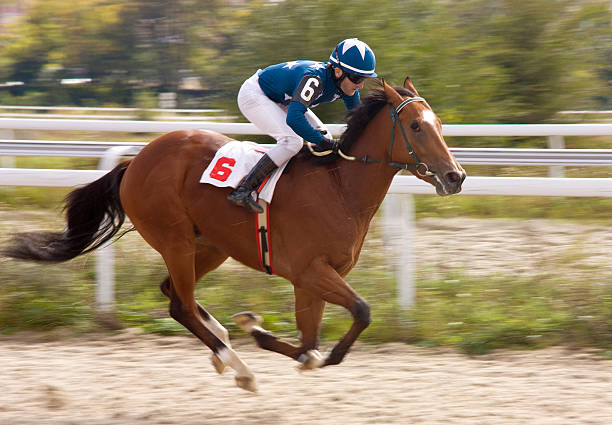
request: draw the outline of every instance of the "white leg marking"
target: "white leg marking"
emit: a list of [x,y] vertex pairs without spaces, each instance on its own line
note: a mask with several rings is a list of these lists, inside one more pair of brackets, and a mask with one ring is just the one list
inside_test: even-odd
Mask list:
[[245,332],[250,333],[256,328],[261,331],[264,330],[259,326],[263,323],[263,319],[259,316],[249,312],[243,313],[238,313],[232,316],[233,319]]
[[209,314],[208,319],[203,320],[204,324],[208,330],[224,342],[226,345],[231,346],[228,332],[213,316]]
[[322,367],[325,362],[321,353],[317,350],[309,350],[308,352],[303,354],[298,358],[298,362],[300,362],[298,368],[300,371],[316,369]]
[[[231,344],[229,336],[229,333],[213,316],[209,314],[207,319],[203,320],[205,327],[218,338],[224,342],[227,346],[231,348]],[[222,374],[225,368],[225,362],[221,359],[213,352],[211,356],[211,360],[214,367],[217,373]]]
[[231,367],[240,375],[251,375],[250,369],[248,367],[239,357],[235,351],[229,348],[225,348],[218,349],[217,355],[221,360],[225,364]]
[[249,391],[256,391],[256,386],[254,376],[248,367],[239,357],[235,351],[229,348],[223,347],[217,351],[218,358],[225,364],[233,368],[236,372],[236,383],[239,387]]

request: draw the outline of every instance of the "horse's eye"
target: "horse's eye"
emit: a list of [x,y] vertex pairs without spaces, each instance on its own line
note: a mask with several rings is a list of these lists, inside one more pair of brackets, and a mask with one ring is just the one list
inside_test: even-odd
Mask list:
[[417,121],[413,121],[410,127],[413,131],[418,132],[420,131],[420,126],[418,122]]

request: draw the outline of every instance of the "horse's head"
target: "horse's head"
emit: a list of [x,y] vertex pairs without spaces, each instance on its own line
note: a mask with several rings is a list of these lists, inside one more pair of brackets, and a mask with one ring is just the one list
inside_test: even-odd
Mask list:
[[390,106],[389,111],[393,127],[389,154],[392,163],[399,167],[408,169],[417,177],[435,186],[438,194],[442,196],[458,193],[466,176],[465,171],[457,161],[448,148],[442,134],[441,122],[426,101],[419,96],[410,79],[406,78],[403,86],[411,95],[402,95],[383,81],[383,89]]

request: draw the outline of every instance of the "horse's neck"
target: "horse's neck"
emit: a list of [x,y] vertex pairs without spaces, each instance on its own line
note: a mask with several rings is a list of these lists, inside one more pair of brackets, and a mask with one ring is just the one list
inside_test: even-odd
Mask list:
[[388,148],[391,135],[391,131],[384,123],[385,115],[379,113],[364,130],[360,138],[355,143],[349,155],[359,158],[367,156],[380,162],[366,163],[355,161],[344,161],[341,167],[343,191],[347,206],[351,212],[369,222],[382,203],[394,176],[398,170],[386,164],[389,158]]

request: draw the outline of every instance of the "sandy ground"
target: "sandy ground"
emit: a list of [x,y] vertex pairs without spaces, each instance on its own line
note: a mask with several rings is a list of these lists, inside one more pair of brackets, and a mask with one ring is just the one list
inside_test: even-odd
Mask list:
[[376,347],[358,344],[341,365],[303,373],[297,371],[292,360],[258,349],[252,341],[239,341],[235,347],[257,378],[258,392],[254,394],[235,387],[231,369],[218,376],[209,363],[207,349],[193,338],[139,335],[133,330],[126,330],[117,335],[55,342],[44,342],[15,338],[0,340],[0,424],[186,424],[419,424],[612,424],[612,362],[599,359],[595,354],[554,348],[531,352],[506,352],[471,358],[449,350],[435,350],[389,343]]

